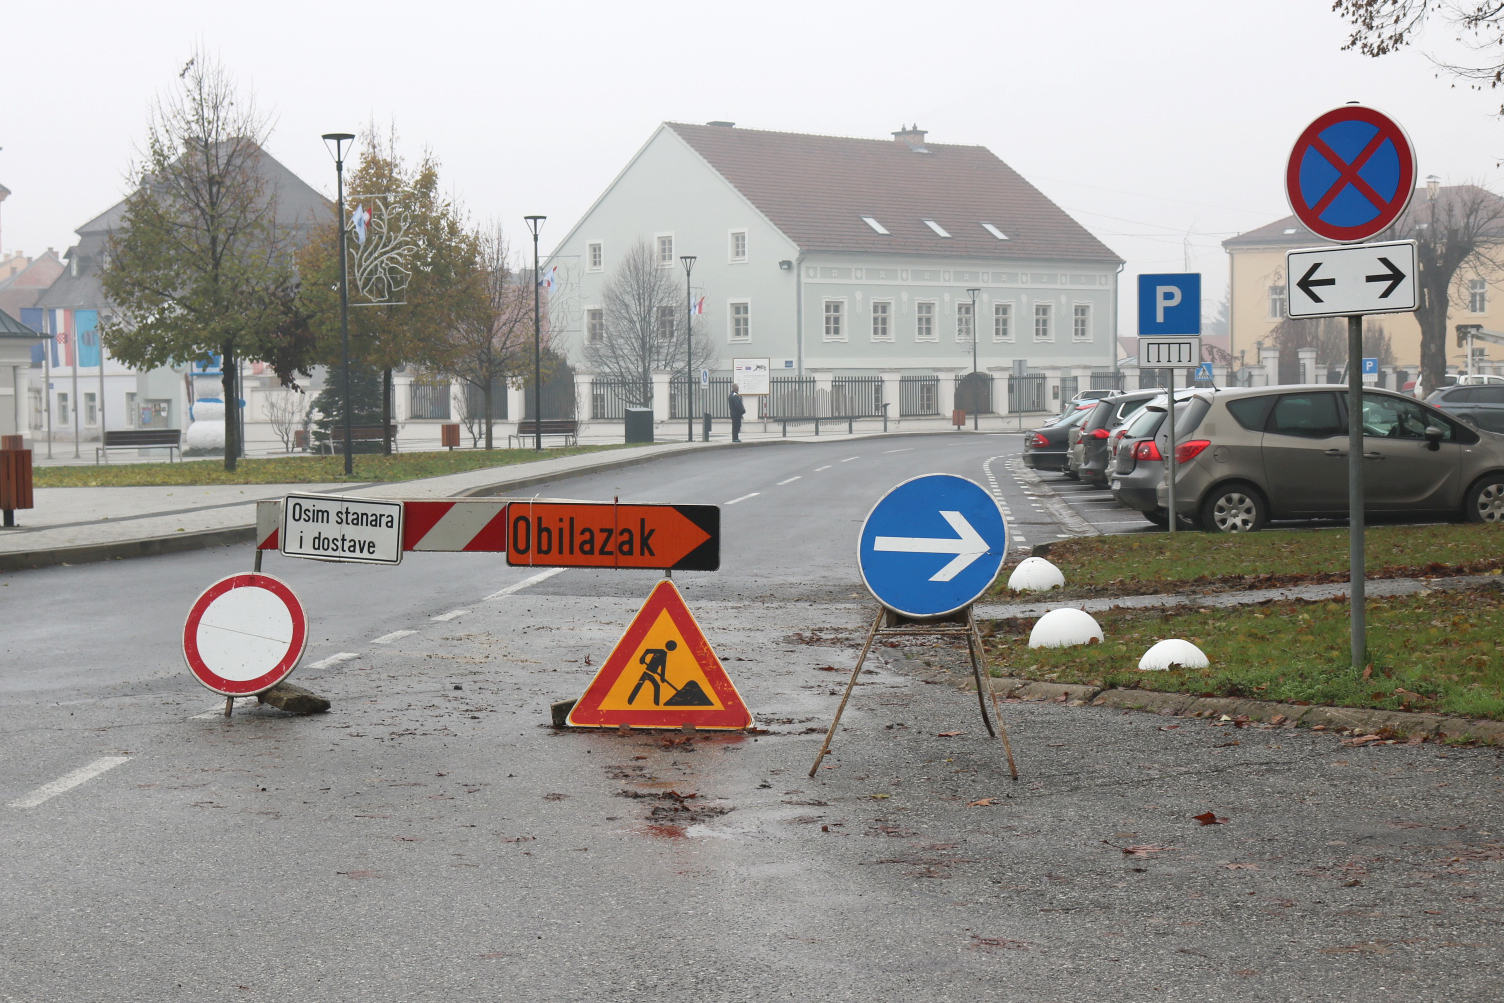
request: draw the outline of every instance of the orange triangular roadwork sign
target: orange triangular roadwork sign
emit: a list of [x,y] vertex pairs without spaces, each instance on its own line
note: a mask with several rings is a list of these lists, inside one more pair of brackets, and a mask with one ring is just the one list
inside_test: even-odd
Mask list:
[[690,723],[698,729],[737,730],[752,726],[752,716],[674,584],[666,579],[658,583],[567,718],[570,725],[580,727],[677,728]]

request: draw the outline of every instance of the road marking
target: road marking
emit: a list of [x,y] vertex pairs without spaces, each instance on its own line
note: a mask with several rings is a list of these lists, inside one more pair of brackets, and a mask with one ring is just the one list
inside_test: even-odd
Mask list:
[[534,584],[539,583],[565,571],[564,567],[557,567],[543,571],[515,584],[484,597],[482,601],[499,598],[513,594]]
[[431,620],[438,621],[449,621],[461,615],[471,612],[470,610],[455,610],[448,613],[431,617]]
[[336,664],[354,659],[360,657],[358,653],[350,652],[340,652],[313,663],[306,667],[310,669],[322,669],[330,667]]
[[915,447],[905,447],[898,449],[883,451],[885,453],[895,453],[899,452],[908,451]]
[[747,500],[760,495],[760,492],[753,492],[725,502],[723,504],[727,506],[736,504],[742,501]]
[[127,761],[129,756],[109,756],[101,758],[50,783],[45,785],[28,795],[10,803],[9,807],[21,809],[34,808],[51,798],[83,783]]
[[377,644],[389,644],[403,637],[415,634],[416,630],[398,630],[375,639],[370,643]]
[[797,475],[779,482],[774,486],[782,486],[801,479],[801,475]]
[[815,468],[814,472],[819,472],[830,468],[831,465],[827,465]]
[[858,456],[851,456],[853,457],[848,457],[839,461],[842,463],[849,462],[856,459],[861,458]]

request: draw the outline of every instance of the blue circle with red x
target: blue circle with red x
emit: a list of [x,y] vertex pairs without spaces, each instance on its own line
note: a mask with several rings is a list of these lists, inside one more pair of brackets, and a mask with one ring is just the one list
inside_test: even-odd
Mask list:
[[1321,116],[1304,131],[1293,148],[1287,168],[1287,194],[1297,216],[1314,234],[1338,241],[1365,240],[1390,226],[1401,215],[1413,192],[1416,172],[1413,148],[1401,127],[1382,113],[1362,106],[1345,106]]

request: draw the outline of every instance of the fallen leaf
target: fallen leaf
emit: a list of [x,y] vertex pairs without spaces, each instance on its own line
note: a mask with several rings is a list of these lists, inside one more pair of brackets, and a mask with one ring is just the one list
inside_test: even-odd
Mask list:
[[543,800],[557,801],[562,800],[567,798],[567,795],[560,793],[551,793],[544,795]]
[[1249,863],[1229,863],[1220,866],[1230,870],[1261,870],[1257,864]]
[[821,671],[836,672],[843,671],[839,668],[832,665],[827,665],[814,667],[814,671]]
[[958,731],[950,731],[946,732],[938,733],[937,737],[955,737],[964,734],[964,732]]
[[531,841],[535,841],[537,837],[529,836],[519,836],[517,837],[504,838],[500,841],[507,843],[519,843]]
[[1165,731],[1175,730],[1181,727],[1178,725],[1171,725],[1169,726],[1160,726],[1158,730]]
[[970,802],[967,805],[968,807],[989,806],[999,803],[999,799],[995,798],[985,798]]
[[1192,818],[1197,821],[1203,826],[1219,824],[1226,824],[1230,819],[1218,816],[1213,812],[1209,811],[1193,817]]
[[[1125,847],[1118,847],[1124,855],[1147,857],[1157,853],[1172,851],[1178,848],[1156,844],[1144,844]],[[1109,846],[1115,845],[1104,841]]]

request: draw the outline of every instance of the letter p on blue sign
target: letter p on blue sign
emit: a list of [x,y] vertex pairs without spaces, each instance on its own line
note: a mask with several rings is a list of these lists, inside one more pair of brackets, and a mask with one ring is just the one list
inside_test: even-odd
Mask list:
[[1174,273],[1170,274],[1143,274],[1138,277],[1139,311],[1139,333],[1143,335],[1199,335],[1201,331],[1201,273]]

